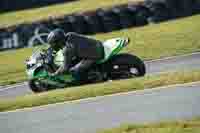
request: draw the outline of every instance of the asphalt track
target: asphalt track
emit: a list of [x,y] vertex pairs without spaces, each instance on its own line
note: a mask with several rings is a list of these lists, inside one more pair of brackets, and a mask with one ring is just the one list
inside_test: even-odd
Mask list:
[[177,86],[165,87],[166,89],[162,88],[158,88],[154,89],[132,92],[120,94],[87,99],[70,102],[35,108],[15,111],[11,112],[4,112],[0,113],[0,131],[3,133],[95,133],[97,129],[116,127],[123,123],[145,123],[163,121],[179,120],[184,119],[189,119],[200,116],[200,82],[198,83],[188,84]]
[[[188,119],[200,117],[200,82],[187,84],[163,87],[162,88],[148,89],[140,91],[131,92],[93,98],[84,99],[80,100],[56,104],[14,111],[0,113],[0,132],[5,133],[45,133],[95,133],[99,129],[116,127],[123,123],[145,123],[174,120]],[[168,71],[199,69],[200,67],[200,53],[190,55],[158,60],[145,62],[147,67],[147,74],[155,74]],[[31,93],[25,83],[17,85],[8,87],[0,90],[0,97],[5,98],[17,96]]]
[[[182,55],[184,56],[173,57],[162,59],[155,60],[153,61],[149,61],[145,62],[147,69],[147,74],[156,74],[162,72],[172,71],[181,70],[186,70],[199,69],[200,67],[200,53],[192,53],[194,54]],[[12,97],[20,96],[32,93],[27,84],[28,83],[23,83],[17,85],[6,87],[0,89],[0,99],[3,98],[14,98]]]

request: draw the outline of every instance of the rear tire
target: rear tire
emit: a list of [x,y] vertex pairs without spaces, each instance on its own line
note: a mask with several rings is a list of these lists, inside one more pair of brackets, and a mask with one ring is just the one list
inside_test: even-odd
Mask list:
[[138,57],[134,55],[128,54],[121,54],[114,56],[110,61],[109,66],[112,66],[110,67],[108,72],[112,79],[124,79],[135,77],[140,77],[145,75],[146,74],[146,70],[144,62]]

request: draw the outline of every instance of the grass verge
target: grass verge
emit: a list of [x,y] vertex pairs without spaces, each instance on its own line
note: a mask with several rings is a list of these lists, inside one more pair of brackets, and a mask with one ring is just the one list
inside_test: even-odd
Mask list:
[[[199,40],[200,26],[199,24],[200,20],[200,15],[196,15],[198,16],[194,16],[174,21],[170,21],[165,23],[153,25],[138,28],[134,28],[103,34],[99,34],[92,37],[94,37],[103,40],[115,37],[129,37],[132,41],[129,46],[125,48],[123,52],[126,52],[137,55],[143,59],[147,60],[165,57],[170,56],[185,54],[193,52],[200,51],[200,38]],[[1,52],[0,55],[0,85],[4,85],[24,81],[26,80],[25,67],[24,62],[27,57],[31,55],[32,48],[25,48],[27,49],[22,49],[14,51]]]
[[127,3],[127,0],[103,0],[105,1],[99,0],[79,0],[77,1],[64,3],[53,5],[46,7],[31,9],[24,10],[20,11],[15,11],[11,12],[3,13],[0,14],[0,27],[5,27],[9,26],[23,23],[27,23],[49,18],[50,17],[57,17],[76,12],[81,12],[89,10],[95,10],[95,9],[104,7],[104,8],[116,5]]
[[101,96],[123,92],[133,91],[138,90],[142,90],[147,88],[151,88],[175,84],[179,84],[197,81],[200,81],[200,70],[196,70],[194,71],[184,71],[176,72],[164,73],[159,75],[147,76],[140,78],[124,80],[109,82],[107,82],[100,84],[87,85],[83,86],[64,89],[47,92],[38,94],[30,95],[26,95],[15,99],[1,100],[0,103],[0,111],[4,111],[13,110],[21,108],[38,106],[43,105],[56,103],[60,102],[76,100],[91,97]]
[[132,124],[125,124],[117,128],[110,129],[97,132],[98,133],[199,133],[200,131],[200,119],[194,119],[196,120],[185,121],[169,122],[153,124],[136,125]]

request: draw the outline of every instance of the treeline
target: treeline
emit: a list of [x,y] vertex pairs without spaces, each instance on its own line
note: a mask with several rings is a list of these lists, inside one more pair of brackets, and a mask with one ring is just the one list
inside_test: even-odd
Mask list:
[[22,10],[32,8],[36,8],[50,5],[55,4],[67,2],[74,1],[76,0],[0,0],[0,13],[2,13],[12,11]]

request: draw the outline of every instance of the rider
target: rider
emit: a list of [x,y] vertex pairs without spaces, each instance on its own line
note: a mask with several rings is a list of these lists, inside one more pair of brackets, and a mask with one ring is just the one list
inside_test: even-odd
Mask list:
[[[78,77],[80,78],[79,74],[83,72],[86,70],[98,60],[104,58],[104,49],[102,44],[101,41],[86,37],[82,35],[76,33],[70,32],[66,34],[65,33],[62,29],[56,29],[52,31],[51,31],[47,38],[47,41],[50,46],[53,50],[57,52],[61,49],[63,49],[64,60],[64,64],[57,69],[55,73],[51,74],[53,76],[65,73],[66,72],[71,72],[73,76]],[[70,63],[71,64],[73,56],[82,60],[74,66],[70,68],[69,67]]]

